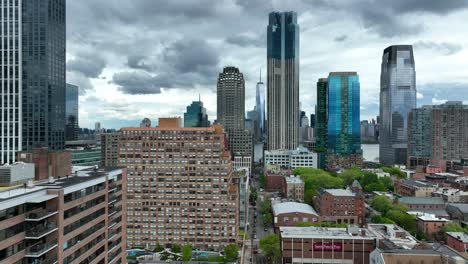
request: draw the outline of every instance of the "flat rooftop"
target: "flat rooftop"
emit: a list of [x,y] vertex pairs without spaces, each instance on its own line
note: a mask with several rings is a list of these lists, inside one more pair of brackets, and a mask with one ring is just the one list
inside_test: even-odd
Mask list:
[[303,183],[302,179],[298,176],[290,175],[292,176],[286,177],[285,178],[286,182],[289,183],[294,183],[298,184]]
[[445,203],[442,197],[400,197],[402,198],[398,198],[398,202],[406,204],[432,204],[441,205],[445,204]]
[[454,237],[454,238],[459,240],[465,243],[468,243],[468,233],[462,232],[447,232],[447,235]]
[[[360,228],[356,229],[360,231],[358,235],[354,235],[348,232],[350,230],[346,228],[336,228],[314,227],[280,227],[280,234],[281,238],[292,238],[331,239],[353,239],[368,240],[372,240],[377,237],[371,233],[366,229]],[[361,233],[364,232],[364,235]]]
[[272,208],[275,215],[289,213],[295,213],[297,212],[310,214],[319,215],[314,209],[313,207],[309,205],[304,203],[292,202],[285,202],[283,203],[277,203],[272,205]]
[[348,189],[324,189],[324,191],[329,193],[335,196],[356,196],[356,194],[350,190]]

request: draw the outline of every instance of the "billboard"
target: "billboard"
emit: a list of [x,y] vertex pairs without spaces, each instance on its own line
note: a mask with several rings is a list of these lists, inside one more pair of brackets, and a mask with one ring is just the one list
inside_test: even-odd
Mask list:
[[317,242],[313,244],[313,250],[316,251],[342,251],[343,249],[343,244],[341,243],[334,243],[328,242],[324,243],[320,242]]

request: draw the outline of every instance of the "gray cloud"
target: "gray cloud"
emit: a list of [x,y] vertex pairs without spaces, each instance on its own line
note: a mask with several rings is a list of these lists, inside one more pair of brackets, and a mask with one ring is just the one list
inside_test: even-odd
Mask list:
[[254,36],[246,34],[240,34],[236,35],[230,36],[226,38],[226,42],[230,44],[237,45],[243,47],[247,47],[251,46],[258,47],[264,47],[266,44],[265,34],[263,34],[259,36]]
[[114,74],[112,80],[113,83],[119,86],[119,90],[124,93],[131,94],[156,94],[161,93],[160,86],[156,85],[153,76],[148,73],[144,71],[127,71],[123,72],[119,72]]
[[139,55],[129,55],[127,58],[127,66],[130,68],[134,69],[151,70],[153,67],[146,61],[145,60],[145,56]]
[[95,90],[89,78],[84,75],[83,73],[79,72],[71,71],[73,72],[68,71],[70,72],[67,72],[67,82],[78,86],[80,95],[84,95],[89,91]]
[[67,71],[73,71],[82,73],[85,76],[91,78],[98,78],[102,72],[106,65],[106,61],[101,57],[94,54],[86,54],[80,53],[82,54],[77,54],[75,59],[67,61]]
[[341,35],[334,38],[335,43],[336,42],[343,42],[347,40],[348,38],[348,36],[346,35]]
[[444,55],[452,55],[461,51],[462,47],[461,45],[453,43],[441,42],[439,43],[431,41],[419,41],[415,43],[414,44],[415,48],[428,49],[435,51]]

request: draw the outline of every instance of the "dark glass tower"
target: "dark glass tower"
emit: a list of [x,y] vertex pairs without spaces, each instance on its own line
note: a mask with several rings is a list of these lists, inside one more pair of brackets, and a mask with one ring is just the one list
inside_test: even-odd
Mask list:
[[331,72],[328,78],[327,133],[327,148],[329,153],[339,155],[345,155],[361,154],[360,121],[360,89],[359,78],[356,72]]
[[79,87],[75,85],[70,84],[66,83],[66,104],[65,102],[66,109],[66,128],[65,132],[66,136],[66,140],[78,140],[79,128],[78,116],[79,112]]
[[210,122],[208,120],[208,116],[206,112],[206,108],[203,107],[203,102],[199,101],[193,101],[191,105],[187,106],[186,111],[186,113],[184,113],[184,127],[206,127],[210,126]]
[[225,67],[222,73],[219,74],[217,85],[217,121],[224,126],[225,129],[228,133],[233,130],[245,130],[245,84],[243,74],[235,67]]
[[380,146],[379,153],[380,162],[387,165],[400,164],[405,164],[407,157],[407,121],[408,115],[412,109],[416,108],[416,77],[415,66],[412,45],[395,45],[385,49],[382,57],[381,74],[380,107],[380,113],[381,123],[379,129],[379,142]]
[[16,161],[16,153],[21,150],[30,150],[34,147],[48,147],[53,150],[64,149],[65,133],[65,40],[66,36],[65,13],[65,0],[0,0],[2,25],[2,36],[1,49],[5,52],[1,52],[2,68],[1,74],[2,89],[1,102],[2,106],[1,151],[1,163],[11,163]]
[[327,114],[328,82],[328,78],[320,78],[317,83],[317,103],[315,112],[316,112],[315,118],[316,118],[315,128],[315,132],[316,144],[315,150],[319,155],[319,168],[325,169],[326,165],[326,157],[325,153],[327,148]]
[[273,12],[269,14],[269,23],[267,29],[267,98],[268,150],[283,149],[294,149],[298,146],[299,140],[299,76],[299,26],[297,23],[297,14],[294,12]]

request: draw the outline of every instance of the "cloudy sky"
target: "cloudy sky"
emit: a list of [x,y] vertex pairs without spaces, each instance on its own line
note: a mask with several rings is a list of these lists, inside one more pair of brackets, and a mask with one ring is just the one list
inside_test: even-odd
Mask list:
[[209,118],[214,120],[216,113],[216,79],[223,67],[229,65],[239,67],[246,80],[246,110],[253,109],[256,84],[261,68],[262,75],[266,75],[266,29],[268,13],[272,11],[297,11],[300,28],[300,83],[302,108],[309,114],[313,112],[316,101],[315,84],[318,78],[327,76],[329,71],[358,71],[361,83],[361,119],[369,119],[378,114],[380,66],[382,52],[385,47],[395,44],[414,44],[417,77],[418,105],[440,103],[446,100],[463,100],[468,103],[468,34],[466,19],[468,15],[468,1],[464,0],[221,0],[67,0],[67,81],[80,86],[80,127],[94,127],[94,122],[100,121],[103,127],[110,128],[138,125],[142,118],[148,117],[154,121],[160,116],[182,116],[186,106],[198,98],[199,93],[208,110]]

